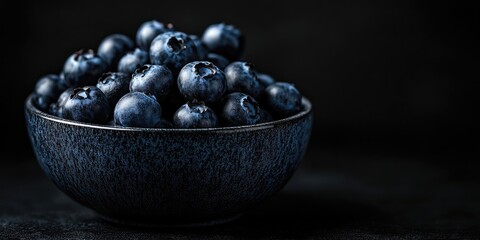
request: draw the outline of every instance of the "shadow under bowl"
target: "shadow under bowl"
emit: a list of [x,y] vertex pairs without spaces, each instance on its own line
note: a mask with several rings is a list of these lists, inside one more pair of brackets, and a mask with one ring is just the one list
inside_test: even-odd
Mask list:
[[79,203],[95,211],[106,220],[118,223],[143,226],[194,226],[211,225],[233,220],[242,213],[280,190],[288,181],[304,156],[308,143],[312,126],[312,115],[311,104],[307,99],[303,99],[303,111],[291,117],[257,125],[203,129],[170,129],[132,128],[90,124],[67,120],[50,115],[40,111],[32,103],[32,95],[25,101],[25,116],[29,135],[38,162],[45,173],[59,189]]

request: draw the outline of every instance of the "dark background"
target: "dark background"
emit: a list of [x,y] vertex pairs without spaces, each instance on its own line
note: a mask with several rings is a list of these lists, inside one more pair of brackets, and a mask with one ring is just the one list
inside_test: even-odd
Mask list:
[[259,70],[270,74],[280,81],[293,82],[313,104],[315,121],[309,148],[303,163],[284,191],[234,224],[205,232],[182,232],[162,237],[206,237],[214,233],[220,238],[257,236],[269,238],[291,237],[360,238],[375,239],[379,237],[444,239],[468,238],[480,233],[480,175],[478,171],[479,148],[478,99],[479,82],[478,39],[473,37],[478,30],[478,14],[473,6],[443,1],[433,3],[402,1],[314,1],[277,1],[273,4],[262,1],[128,1],[94,1],[24,4],[19,8],[2,7],[0,27],[5,44],[0,52],[1,81],[0,105],[2,120],[0,178],[0,225],[7,236],[21,238],[27,236],[41,237],[56,236],[60,239],[82,236],[92,239],[104,233],[119,237],[147,237],[148,233],[119,229],[98,222],[94,215],[59,192],[44,176],[35,161],[25,127],[23,108],[24,100],[33,89],[35,81],[45,74],[61,72],[66,57],[80,48],[96,48],[104,37],[113,33],[122,33],[133,37],[142,22],[153,19],[174,24],[177,30],[200,35],[209,24],[223,22],[233,24],[242,30],[247,40],[244,59],[254,63]]

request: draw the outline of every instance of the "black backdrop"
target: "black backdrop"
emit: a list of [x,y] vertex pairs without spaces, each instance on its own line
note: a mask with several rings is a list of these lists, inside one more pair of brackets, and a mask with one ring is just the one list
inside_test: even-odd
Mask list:
[[[478,109],[475,99],[478,73],[471,75],[478,67],[478,41],[474,42],[473,33],[478,31],[478,16],[471,7],[442,2],[433,4],[404,2],[339,1],[312,3],[296,0],[271,3],[260,1],[157,1],[153,2],[135,1],[123,3],[119,1],[74,3],[70,2],[25,4],[20,8],[1,8],[12,14],[12,18],[2,15],[1,27],[2,37],[8,44],[3,46],[1,56],[2,90],[0,103],[3,121],[2,140],[2,152],[20,161],[33,154],[27,136],[23,113],[23,101],[32,89],[36,80],[44,74],[60,72],[67,56],[81,48],[95,48],[106,35],[113,33],[123,33],[133,37],[139,25],[144,21],[153,19],[174,24],[178,30],[190,33],[201,34],[204,28],[212,23],[223,22],[234,24],[242,30],[247,40],[245,59],[254,63],[259,70],[271,74],[278,80],[292,82],[314,103],[315,121],[310,148],[354,148],[360,151],[392,151],[399,154],[472,152],[478,149],[478,137],[470,138],[479,132],[473,116]],[[471,157],[454,161],[470,161]],[[20,154],[15,147],[23,149]]]

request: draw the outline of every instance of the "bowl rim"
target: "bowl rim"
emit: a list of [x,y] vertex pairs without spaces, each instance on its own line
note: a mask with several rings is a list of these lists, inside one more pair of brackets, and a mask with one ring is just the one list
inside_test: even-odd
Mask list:
[[250,125],[234,126],[225,127],[207,128],[189,129],[167,128],[151,128],[129,127],[105,125],[99,124],[87,123],[61,118],[44,112],[40,110],[32,103],[34,95],[32,92],[25,101],[25,109],[32,114],[47,120],[63,124],[76,126],[80,127],[100,129],[106,130],[121,131],[146,132],[226,132],[242,130],[257,130],[276,127],[276,125],[283,124],[304,118],[312,112],[312,106],[310,101],[306,97],[302,97],[302,102],[303,110],[292,116],[268,122]]

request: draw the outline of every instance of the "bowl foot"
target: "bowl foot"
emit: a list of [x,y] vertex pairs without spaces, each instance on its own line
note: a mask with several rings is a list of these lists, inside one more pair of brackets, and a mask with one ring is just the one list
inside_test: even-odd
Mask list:
[[221,218],[202,221],[195,222],[177,223],[168,223],[168,221],[164,222],[146,221],[136,221],[132,220],[115,218],[111,217],[98,213],[97,214],[99,217],[107,222],[119,225],[136,227],[147,228],[182,228],[201,227],[205,227],[223,224],[233,221],[241,217],[244,213],[241,213]]

